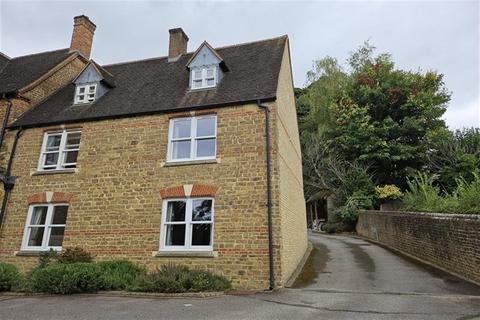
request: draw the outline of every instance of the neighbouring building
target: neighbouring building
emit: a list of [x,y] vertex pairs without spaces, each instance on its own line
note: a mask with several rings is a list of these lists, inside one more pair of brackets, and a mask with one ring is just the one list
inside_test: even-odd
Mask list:
[[223,274],[231,280],[235,288],[262,289],[270,287],[274,276],[276,287],[284,286],[304,256],[307,246],[306,219],[299,138],[296,115],[288,36],[217,48],[204,41],[195,52],[187,52],[188,37],[181,28],[171,29],[168,56],[101,66],[89,58],[96,26],[86,16],[74,18],[74,28],[70,48],[15,58],[0,55],[0,87],[2,120],[6,127],[1,136],[1,163],[5,188],[0,224],[0,261],[14,263],[24,272],[36,265],[39,252],[78,246],[92,253],[97,260],[128,259],[152,269],[166,263],[182,264]]

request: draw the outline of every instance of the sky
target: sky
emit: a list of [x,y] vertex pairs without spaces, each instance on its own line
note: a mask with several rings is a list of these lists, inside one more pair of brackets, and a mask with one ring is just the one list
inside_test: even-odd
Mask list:
[[285,34],[289,35],[295,86],[300,87],[305,85],[307,71],[311,69],[313,61],[330,55],[343,63],[350,53],[368,39],[376,48],[378,53],[389,52],[398,68],[417,71],[433,70],[443,74],[446,87],[453,94],[444,118],[448,126],[453,129],[480,125],[480,1],[278,1],[249,2],[245,1],[200,2],[184,1],[169,2],[161,1],[18,1],[0,0],[0,51],[11,57],[69,47],[74,15],[86,14],[97,26],[91,57],[101,64],[105,64],[163,56],[168,52],[168,29],[181,26],[190,39],[187,50],[193,51],[205,40],[215,47],[270,38]]

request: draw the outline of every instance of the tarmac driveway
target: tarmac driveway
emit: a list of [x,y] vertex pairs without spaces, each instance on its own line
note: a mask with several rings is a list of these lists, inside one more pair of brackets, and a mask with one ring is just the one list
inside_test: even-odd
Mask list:
[[0,319],[113,319],[118,320],[129,319],[433,319],[437,320],[446,319],[480,319],[480,288],[443,273],[427,269],[380,247],[357,238],[344,236],[311,235],[310,239],[315,244],[315,252],[307,267],[302,279],[293,288],[247,296],[227,296],[209,299],[154,299],[109,297],[90,295],[18,298],[0,300]]

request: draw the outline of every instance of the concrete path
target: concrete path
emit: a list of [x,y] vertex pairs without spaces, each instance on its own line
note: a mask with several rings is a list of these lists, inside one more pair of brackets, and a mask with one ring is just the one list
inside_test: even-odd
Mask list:
[[309,262],[302,279],[296,283],[295,288],[281,290],[271,293],[262,293],[250,296],[227,296],[205,300],[185,299],[164,299],[118,298],[87,295],[7,299],[0,302],[0,319],[116,319],[296,319],[433,319],[437,320],[448,319],[466,320],[471,319],[480,319],[480,288],[448,275],[431,270],[395,255],[387,250],[357,238],[344,236],[311,235],[310,239],[315,245],[315,254]]

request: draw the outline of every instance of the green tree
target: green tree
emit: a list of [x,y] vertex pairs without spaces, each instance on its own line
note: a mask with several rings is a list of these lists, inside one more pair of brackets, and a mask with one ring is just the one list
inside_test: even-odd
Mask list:
[[[422,169],[428,162],[429,138],[434,132],[444,130],[445,125],[441,117],[451,96],[444,86],[442,75],[435,72],[406,71],[396,68],[389,54],[374,55],[374,47],[367,42],[356,51],[352,53],[347,61],[348,68],[342,67],[335,58],[327,57],[314,63],[314,67],[308,74],[308,86],[302,91],[298,91],[298,105],[303,108],[302,115],[299,115],[302,147],[306,150],[312,150],[312,141],[321,142],[326,155],[334,154],[345,162],[362,164],[374,178],[376,184],[394,184],[404,188],[406,184],[406,177],[410,171]],[[304,153],[305,177],[306,183],[317,178],[311,176],[312,170],[308,153]]]

